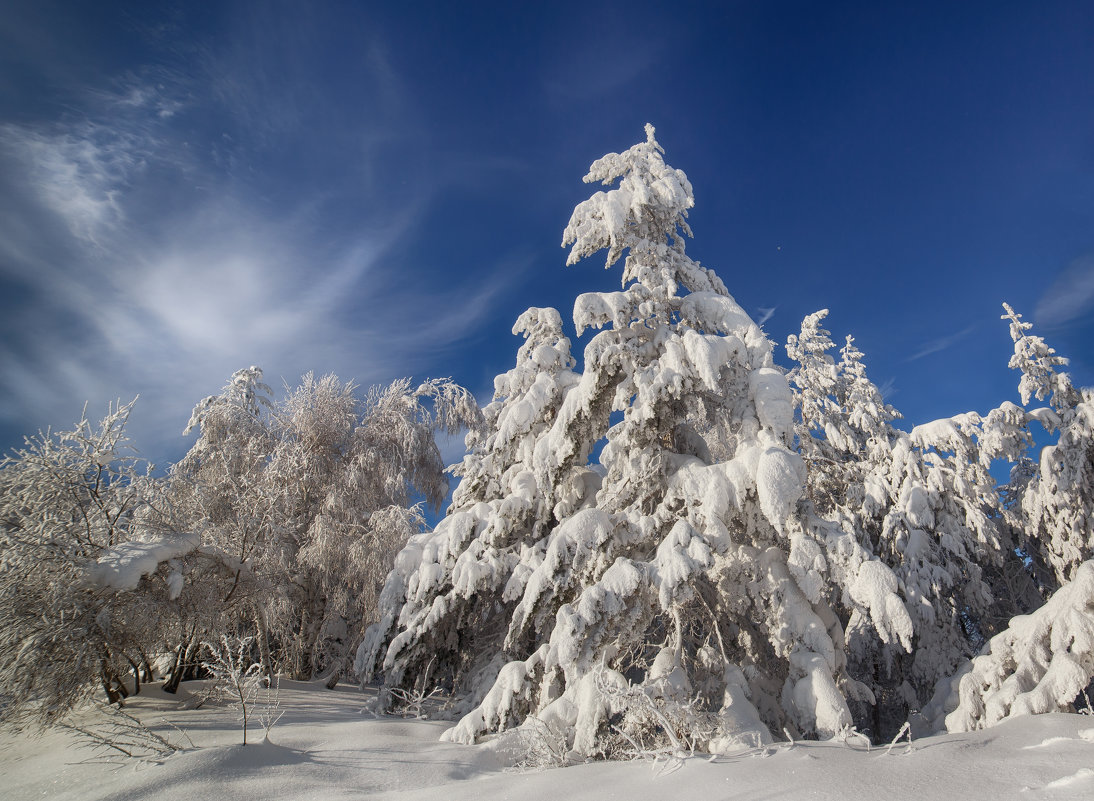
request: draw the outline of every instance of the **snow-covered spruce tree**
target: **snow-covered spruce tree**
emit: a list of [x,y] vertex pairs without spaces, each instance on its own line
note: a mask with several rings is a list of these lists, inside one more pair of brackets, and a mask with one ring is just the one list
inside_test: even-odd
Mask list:
[[[898,434],[891,421],[900,417],[867,376],[862,353],[848,335],[838,364],[828,352],[835,346],[828,331],[820,326],[829,311],[825,309],[804,317],[799,334],[788,337],[787,354],[796,364],[787,376],[794,393],[796,446],[808,466],[806,495],[816,514],[843,532],[852,532],[858,547],[873,555],[885,551],[883,536],[885,517],[892,504],[888,478],[892,461],[892,445]],[[899,664],[906,654],[912,624],[907,622],[903,638],[880,637],[874,623],[851,598],[836,596],[831,601],[845,624],[850,672],[869,687],[873,698],[851,700],[851,709],[857,725],[875,737],[891,736],[907,719],[909,709],[918,707],[905,687]],[[907,597],[903,583],[893,583],[899,595]],[[885,563],[899,569],[899,559],[889,558]]]
[[1008,627],[992,638],[988,648],[939,690],[936,706],[950,732],[986,727],[1014,715],[1068,710],[1094,676],[1094,437],[1094,391],[1074,388],[1067,373],[1058,370],[1068,363],[1038,337],[1027,334],[1031,326],[1007,304],[1003,304],[1015,350],[1009,365],[1023,374],[1018,388],[1024,405],[1034,398],[1050,401],[1051,407],[1030,410],[1025,419],[1039,421],[1049,432],[1059,434],[1056,442],[1043,447],[1035,471],[1014,489],[1019,501],[1007,508],[1008,517],[1021,536],[1021,551],[1028,555],[1042,587],[1050,591],[1058,587],[1041,609],[1012,618]]
[[833,344],[820,324],[826,310],[804,318],[801,334],[788,339],[788,355],[798,363],[790,375],[800,420],[797,431],[800,450],[809,465],[808,494],[819,514],[856,534],[865,548],[880,557],[899,579],[898,591],[912,616],[915,633],[912,651],[877,634],[871,620],[856,610],[837,606],[846,622],[852,673],[869,685],[877,701],[872,710],[852,705],[857,720],[869,719],[870,733],[887,738],[930,699],[938,679],[948,676],[1012,615],[1031,607],[1016,596],[1030,585],[1021,583],[1023,565],[1013,551],[1011,532],[1004,520],[998,489],[988,470],[993,459],[1018,460],[1029,442],[1025,412],[1008,402],[984,416],[972,412],[915,427],[909,435],[891,425],[900,414],[885,404],[877,387],[868,380],[860,352],[849,336],[838,366],[827,353]]
[[483,409],[484,427],[467,434],[468,455],[452,471],[461,478],[448,513],[433,531],[414,536],[398,556],[381,596],[382,620],[370,629],[358,651],[355,670],[364,682],[381,669],[388,688],[397,689],[408,683],[428,692],[427,681],[454,689],[467,708],[479,702],[505,660],[501,657],[509,619],[533,566],[542,562],[548,533],[558,521],[593,501],[601,477],[588,467],[574,466],[561,487],[542,490],[535,473],[537,445],[553,423],[564,396],[579,381],[558,311],[552,308],[530,308],[517,319],[512,332],[525,336],[513,369],[495,378],[494,400]]
[[1021,560],[1015,555],[1013,535],[1005,520],[999,490],[989,470],[994,459],[1017,460],[1029,439],[1025,414],[1015,405],[1006,403],[984,415],[969,412],[914,427],[910,433],[898,432],[892,443],[888,477],[889,505],[884,509],[878,554],[898,575],[916,630],[914,652],[900,658],[898,666],[909,708],[925,708],[939,680],[950,675],[997,630],[1016,602],[1001,580],[1012,571],[1022,571]]
[[1021,511],[1019,524],[1024,528],[1022,546],[1039,569],[1039,577],[1049,591],[1069,581],[1080,564],[1094,558],[1094,390],[1074,388],[1068,373],[1059,370],[1068,363],[1040,338],[1027,333],[1032,326],[1005,303],[1003,318],[1009,321],[1015,348],[1009,367],[1022,371],[1019,392],[1024,406],[1033,398],[1049,401],[1051,407],[1032,410],[1029,415],[1058,437],[1056,442],[1041,449],[1036,471],[1021,490]]
[[83,417],[72,431],[40,433],[0,463],[0,650],[0,721],[13,724],[53,724],[100,687],[112,703],[129,694],[123,675],[132,669],[137,677],[151,645],[156,642],[156,622],[182,590],[183,579],[174,560],[195,548],[196,537],[153,529],[146,508],[154,496],[154,486],[136,455],[128,452],[125,424],[133,403],[113,407],[97,428]]
[[[394,622],[361,649],[365,663],[386,649],[387,685],[408,687],[417,679],[401,670],[397,655],[430,629],[428,622],[408,626],[426,608],[443,617],[458,566],[463,576],[508,571],[489,583],[504,588],[503,601],[516,598],[500,652],[493,654],[505,662],[483,699],[444,737],[462,742],[519,725],[532,715],[569,735],[571,748],[584,755],[607,754],[626,743],[655,746],[688,741],[700,729],[712,750],[770,741],[773,732],[829,737],[852,725],[845,696],[867,692],[844,673],[843,629],[826,596],[828,579],[843,581],[888,637],[901,638],[909,631],[891,572],[859,548],[853,557],[831,552],[833,544],[853,545],[854,537],[802,512],[805,467],[789,446],[793,434],[790,392],[783,374],[772,362],[773,345],[732,298],[716,275],[689,258],[683,249],[693,192],[685,174],[666,165],[649,126],[646,142],[594,162],[585,180],[619,185],[578,205],[564,234],[571,263],[606,248],[608,268],[625,254],[622,292],[582,294],[573,310],[577,330],[602,329],[586,346],[581,379],[564,389],[561,405],[531,452],[535,485],[555,523],[541,540],[527,530],[494,566],[477,535],[500,515],[486,507],[476,520],[438,525],[451,533],[444,558],[422,553],[426,539],[403,552],[385,593],[385,619]],[[596,469],[604,475],[594,500],[571,503],[574,476],[587,476],[594,445],[606,438]],[[722,431],[727,459],[715,462],[699,431]],[[415,559],[432,562],[424,593],[413,587]],[[499,620],[486,616],[476,625],[495,628]],[[611,412],[621,413],[621,421],[609,427]]]

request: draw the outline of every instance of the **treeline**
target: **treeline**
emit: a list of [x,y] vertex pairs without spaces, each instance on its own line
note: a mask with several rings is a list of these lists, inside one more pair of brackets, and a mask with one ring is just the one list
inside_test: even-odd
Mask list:
[[[577,333],[593,328],[579,373],[557,310],[529,308],[513,328],[526,338],[512,370],[498,377],[484,435],[472,441],[451,511],[434,531],[415,536],[396,560],[355,667],[365,680],[383,680],[388,707],[437,684],[450,690],[459,723],[444,736],[464,743],[502,731],[584,757],[700,750],[726,752],[789,737],[834,737],[854,731],[887,740],[908,726],[916,733],[987,726],[1012,714],[1074,709],[1094,672],[1094,393],[1073,387],[1060,357],[1009,307],[1005,307],[1023,406],[1007,402],[983,414],[967,413],[901,431],[850,337],[838,353],[818,311],[788,341],[789,372],[774,364],[775,345],[735,302],[717,275],[686,256],[692,188],[683,172],[666,165],[649,126],[646,142],[594,162],[585,180],[613,186],[577,206],[564,234],[571,262],[605,250],[609,267],[623,257],[622,291],[580,295],[572,313]],[[1031,431],[1040,425],[1054,442],[1036,450]],[[1000,487],[990,468],[1010,463],[1010,480]]]
[[[115,701],[159,667],[169,691],[196,669],[204,643],[223,634],[252,638],[253,657],[264,672],[333,683],[346,674],[381,683],[380,708],[416,703],[439,686],[458,722],[445,736],[461,743],[509,730],[551,745],[548,752],[588,757],[692,749],[726,752],[783,738],[846,736],[852,729],[883,740],[910,726],[915,733],[987,726],[1011,715],[1075,708],[1094,673],[1094,392],[1073,387],[1062,360],[1009,305],[1004,308],[1022,400],[901,430],[850,336],[838,351],[818,311],[786,343],[789,371],[775,362],[776,346],[734,300],[719,277],[684,252],[693,188],[684,173],[666,165],[651,126],[645,142],[595,161],[585,179],[611,186],[578,205],[563,236],[572,262],[605,250],[609,267],[623,258],[622,291],[580,295],[574,306],[575,333],[593,330],[579,370],[559,311],[531,307],[513,327],[525,340],[485,410],[451,381],[398,382],[363,394],[333,377],[307,377],[276,404],[256,367],[236,373],[221,394],[199,402],[189,426],[199,434],[187,456],[156,480],[125,449],[123,406],[95,428],[85,419],[71,432],[35,436],[1,467],[0,680],[6,721],[56,721],[99,686]],[[467,446],[451,508],[433,531],[425,528],[417,503],[441,504],[448,488],[434,436],[467,429]],[[994,479],[1001,462],[1012,467],[1007,483]],[[1051,444],[1035,445],[1036,428],[1049,432]]]
[[11,723],[54,723],[99,687],[113,703],[140,688],[141,681],[160,675],[168,692],[201,670],[204,644],[226,635],[252,639],[254,654],[264,673],[306,680],[321,677],[331,686],[339,679],[375,608],[377,592],[395,552],[422,526],[421,504],[441,505],[448,484],[434,435],[477,426],[481,415],[470,393],[448,381],[430,381],[416,387],[404,379],[360,394],[354,384],[307,375],[277,403],[256,367],[236,372],[220,394],[198,402],[186,431],[198,431],[192,449],[160,479],[150,476],[147,465],[131,452],[124,430],[132,404],[115,407],[97,427],[85,418],[71,431],[39,433],[0,464],[0,684],[3,694],[2,720]]

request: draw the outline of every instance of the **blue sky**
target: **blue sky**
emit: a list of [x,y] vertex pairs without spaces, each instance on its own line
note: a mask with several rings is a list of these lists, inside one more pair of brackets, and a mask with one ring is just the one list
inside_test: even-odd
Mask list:
[[87,400],[94,415],[111,399],[142,395],[130,427],[140,451],[160,463],[179,458],[190,407],[240,367],[259,364],[275,386],[313,370],[368,384],[401,376],[452,376],[487,400],[494,375],[511,367],[518,342],[509,331],[527,306],[555,305],[568,317],[576,294],[619,285],[597,258],[566,269],[560,236],[573,207],[594,190],[580,182],[591,160],[642,140],[644,122],[654,123],[670,164],[686,171],[696,190],[689,254],[718,271],[735,297],[782,344],[807,312],[829,307],[833,335],[855,334],[872,376],[911,424],[1018,398],[1000,302],[1008,299],[1072,364],[1077,383],[1094,384],[1094,5],[1085,2],[830,3],[759,1],[716,3],[0,3],[0,445],[7,449],[37,427],[69,425]]

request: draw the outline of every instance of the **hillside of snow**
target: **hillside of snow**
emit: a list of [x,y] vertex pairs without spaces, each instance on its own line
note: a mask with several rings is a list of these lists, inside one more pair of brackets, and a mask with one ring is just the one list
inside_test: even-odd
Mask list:
[[240,726],[234,710],[214,701],[186,710],[200,696],[202,684],[195,681],[176,698],[149,687],[127,704],[127,710],[185,749],[157,762],[98,754],[82,747],[76,735],[55,730],[36,737],[0,732],[0,772],[6,801],[28,799],[140,801],[144,799],[187,798],[238,801],[277,799],[433,799],[483,801],[494,799],[711,799],[804,798],[849,801],[916,799],[1094,799],[1094,716],[1055,714],[1020,718],[984,731],[926,738],[893,746],[869,747],[859,740],[781,744],[728,757],[696,756],[681,760],[594,762],[562,768],[519,771],[507,766],[512,758],[489,745],[468,746],[443,743],[437,738],[451,722],[373,716],[364,709],[368,696],[345,684],[332,692],[312,684],[283,682],[279,694],[280,719],[265,743],[259,727],[252,725],[250,745],[240,746]]

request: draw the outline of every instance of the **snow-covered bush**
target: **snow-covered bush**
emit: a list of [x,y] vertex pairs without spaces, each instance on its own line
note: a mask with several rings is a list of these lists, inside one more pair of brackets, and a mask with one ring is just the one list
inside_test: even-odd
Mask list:
[[[156,763],[183,749],[182,745],[152,729],[135,716],[112,704],[100,703],[94,714],[77,723],[61,723],[58,727],[75,735],[77,739],[77,747],[90,750],[98,757],[105,759],[119,754],[127,758]],[[178,730],[192,748],[193,743],[185,733]]]
[[137,680],[147,660],[145,649],[157,639],[156,623],[183,590],[178,559],[194,549],[197,538],[157,528],[148,507],[156,497],[156,486],[142,470],[143,462],[128,451],[125,424],[133,403],[113,407],[97,428],[84,416],[71,431],[38,433],[0,463],[0,650],[0,691],[7,700],[0,714],[4,723],[55,723],[100,686],[111,702],[119,701],[130,692],[124,677],[132,669]]
[[711,742],[723,750],[770,740],[772,731],[829,738],[852,725],[847,698],[868,698],[869,690],[846,674],[843,629],[827,588],[832,581],[885,637],[908,647],[911,627],[891,571],[855,542],[855,537],[803,507],[807,471],[793,444],[791,389],[772,357],[773,344],[732,298],[719,278],[684,253],[693,190],[684,173],[665,164],[651,126],[645,142],[594,162],[585,180],[615,186],[578,205],[565,232],[571,263],[605,248],[609,267],[625,254],[622,291],[580,295],[573,310],[576,330],[600,329],[585,348],[583,374],[575,375],[556,312],[531,309],[517,324],[527,338],[514,371],[500,377],[485,439],[473,439],[453,508],[433,533],[416,536],[397,558],[381,598],[381,623],[368,632],[358,652],[358,673],[382,671],[388,688],[413,688],[433,652],[457,664],[444,672],[467,713],[444,738],[465,743],[533,717],[567,732],[579,755],[607,754],[620,736],[645,749],[671,745],[677,735],[664,720],[702,718]]

